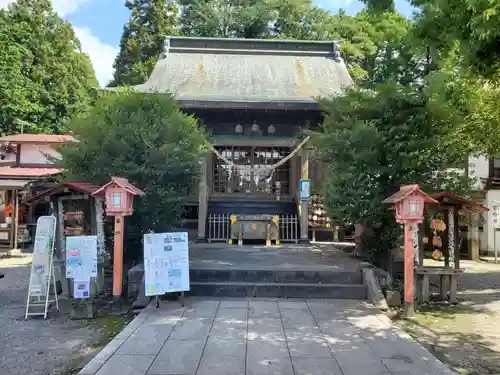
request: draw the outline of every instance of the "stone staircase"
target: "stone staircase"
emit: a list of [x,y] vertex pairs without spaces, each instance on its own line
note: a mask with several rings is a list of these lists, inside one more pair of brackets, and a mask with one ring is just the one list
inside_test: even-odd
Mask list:
[[278,298],[320,298],[343,299],[367,299],[367,288],[363,283],[361,270],[323,270],[319,271],[281,270],[205,269],[190,269],[191,291],[185,294],[193,296],[220,297],[245,297]]

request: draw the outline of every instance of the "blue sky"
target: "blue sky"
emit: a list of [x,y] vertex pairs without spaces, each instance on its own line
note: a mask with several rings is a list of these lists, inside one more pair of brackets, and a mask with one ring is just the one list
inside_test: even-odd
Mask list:
[[[112,65],[117,52],[123,26],[127,22],[129,15],[128,9],[124,5],[126,0],[52,0],[54,8],[61,16],[71,22],[84,50],[90,56],[100,83],[104,85],[111,79],[113,70]],[[335,12],[342,7],[348,14],[354,14],[363,8],[362,3],[356,0],[317,0],[317,5]],[[412,11],[406,0],[396,0],[398,10],[404,14],[410,16]],[[14,0],[0,0],[0,8],[5,6]]]

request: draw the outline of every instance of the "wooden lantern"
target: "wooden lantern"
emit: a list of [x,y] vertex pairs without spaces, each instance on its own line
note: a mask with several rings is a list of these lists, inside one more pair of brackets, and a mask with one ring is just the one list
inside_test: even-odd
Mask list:
[[118,177],[112,177],[111,181],[92,194],[95,195],[100,195],[104,193],[106,204],[106,216],[132,216],[134,196],[143,196],[145,193],[131,184],[127,179]]
[[433,203],[437,205],[438,201],[432,198],[421,190],[418,184],[406,185],[401,186],[399,191],[383,201],[383,203],[393,205],[395,212],[396,222],[404,224],[404,314],[407,318],[412,315],[414,310],[414,269],[415,263],[414,259],[412,230],[410,226],[423,222],[424,216],[424,207],[425,203]]
[[418,184],[406,185],[401,186],[399,191],[390,197],[384,200],[383,203],[392,204],[395,209],[395,215],[397,223],[422,223],[424,218],[424,209],[425,203],[438,203],[437,201],[422,191]]
[[115,216],[113,267],[113,295],[116,300],[121,300],[123,285],[123,248],[124,226],[124,216],[130,216],[133,212],[133,202],[135,196],[144,196],[145,193],[131,184],[127,179],[118,177],[112,177],[110,182],[94,192],[92,195],[105,195],[106,207],[106,212],[107,216]]

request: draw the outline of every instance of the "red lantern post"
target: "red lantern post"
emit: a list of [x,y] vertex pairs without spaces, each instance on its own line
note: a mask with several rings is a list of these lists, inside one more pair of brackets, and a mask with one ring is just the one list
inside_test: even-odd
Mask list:
[[417,225],[423,222],[424,216],[424,207],[425,203],[439,203],[429,196],[420,189],[419,185],[415,184],[413,185],[405,185],[401,186],[399,191],[390,197],[384,200],[383,203],[394,205],[395,211],[396,221],[404,225],[404,315],[407,317],[413,315],[414,309],[414,260],[413,243],[411,225]]
[[115,217],[114,251],[113,256],[113,297],[117,300],[121,299],[123,284],[123,249],[124,227],[124,217],[132,215],[133,211],[133,201],[135,196],[144,196],[145,193],[129,183],[127,179],[116,177],[112,177],[111,181],[93,193],[92,196],[105,194],[106,206],[106,215]]

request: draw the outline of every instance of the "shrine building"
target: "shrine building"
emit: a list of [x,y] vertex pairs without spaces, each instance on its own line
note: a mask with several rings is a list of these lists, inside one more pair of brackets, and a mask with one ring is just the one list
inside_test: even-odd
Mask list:
[[170,92],[184,111],[197,117],[209,137],[211,152],[207,154],[202,163],[201,178],[187,216],[197,228],[197,240],[202,241],[228,241],[231,237],[231,216],[246,215],[257,221],[262,217],[279,217],[279,237],[282,242],[307,242],[311,218],[310,203],[299,199],[299,180],[311,181],[312,194],[321,193],[324,171],[320,165],[312,160],[308,151],[307,132],[322,123],[323,115],[317,99],[340,94],[353,83],[335,41],[266,40],[168,37],[165,43],[165,49],[147,82],[134,88],[137,92]]

